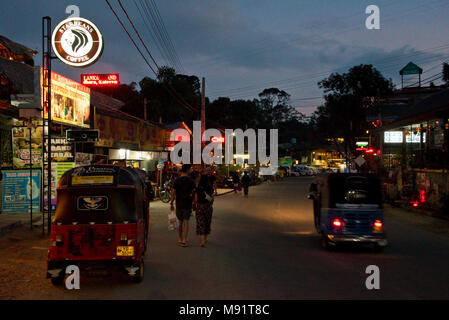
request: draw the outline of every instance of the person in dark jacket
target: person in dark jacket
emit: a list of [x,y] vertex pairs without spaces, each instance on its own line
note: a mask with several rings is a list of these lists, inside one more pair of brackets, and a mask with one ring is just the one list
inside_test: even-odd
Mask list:
[[175,181],[172,190],[170,205],[172,210],[174,210],[174,202],[176,198],[176,215],[179,221],[179,226],[178,230],[179,234],[179,238],[178,243],[185,247],[187,246],[187,240],[189,225],[189,221],[193,205],[194,207],[194,194],[195,186],[194,182],[190,177],[191,169],[191,165],[185,163],[182,167],[181,174]]
[[239,172],[238,170],[232,174],[232,178],[234,187],[234,192],[237,193],[237,190],[238,192],[240,181]]
[[247,199],[248,197],[249,188],[251,180],[251,179],[247,172],[245,170],[244,176],[242,178],[242,186],[244,191],[244,195]]

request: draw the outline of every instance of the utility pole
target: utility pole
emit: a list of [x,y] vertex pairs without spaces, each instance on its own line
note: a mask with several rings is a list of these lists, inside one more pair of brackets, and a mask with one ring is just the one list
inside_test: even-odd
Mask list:
[[202,77],[202,83],[201,102],[201,137],[202,147],[204,147],[205,143],[205,142],[203,139],[203,137],[205,129],[205,79],[206,78]]
[[144,100],[144,104],[143,102],[144,108],[144,120],[147,121],[147,99],[145,96]]

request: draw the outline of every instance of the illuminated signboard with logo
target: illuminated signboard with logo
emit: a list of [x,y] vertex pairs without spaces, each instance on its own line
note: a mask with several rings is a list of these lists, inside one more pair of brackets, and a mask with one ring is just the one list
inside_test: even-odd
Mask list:
[[387,143],[402,143],[403,141],[403,135],[402,131],[388,131],[384,132],[384,142]]
[[62,21],[57,25],[52,34],[52,44],[53,50],[58,58],[67,65],[74,67],[85,67],[94,63],[98,60],[102,53],[103,49],[103,38],[98,28],[93,23],[86,19],[78,17],[71,17]]
[[119,79],[119,75],[117,74],[81,74],[81,82],[83,85],[90,86],[111,86],[118,85],[120,84]]

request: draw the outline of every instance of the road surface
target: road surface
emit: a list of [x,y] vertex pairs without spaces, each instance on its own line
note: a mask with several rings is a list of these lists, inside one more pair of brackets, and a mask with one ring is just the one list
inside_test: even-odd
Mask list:
[[[45,276],[45,259],[49,241],[39,236],[40,231],[30,232],[25,227],[0,239],[0,299],[429,299],[449,299],[449,237],[447,231],[434,232],[432,225],[447,226],[447,222],[425,217],[418,217],[422,223],[416,223],[412,215],[407,217],[387,212],[385,224],[390,244],[383,253],[374,253],[368,249],[346,249],[334,252],[328,252],[321,248],[319,237],[314,230],[312,218],[312,202],[306,198],[307,188],[312,179],[307,177],[291,177],[274,184],[264,184],[250,188],[250,197],[246,199],[240,194],[227,194],[216,199],[210,240],[205,248],[199,247],[199,239],[194,233],[194,220],[191,221],[190,246],[186,248],[178,247],[176,233],[167,229],[168,205],[157,202],[152,203],[150,248],[146,260],[145,280],[139,284],[130,282],[126,276],[81,277],[81,290],[68,291],[63,287],[54,287]],[[365,286],[365,270],[368,265],[377,265],[380,269],[380,290],[367,290]]]

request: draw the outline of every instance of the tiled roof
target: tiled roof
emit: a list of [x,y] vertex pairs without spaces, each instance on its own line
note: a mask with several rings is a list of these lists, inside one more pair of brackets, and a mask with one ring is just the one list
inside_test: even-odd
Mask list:
[[31,49],[25,46],[15,42],[1,35],[0,36],[0,43],[4,46],[14,54],[19,55],[24,55],[31,59],[37,52],[37,51]]
[[10,81],[14,84],[19,93],[30,94],[34,93],[34,68],[26,64],[0,58],[0,74],[5,74]]

